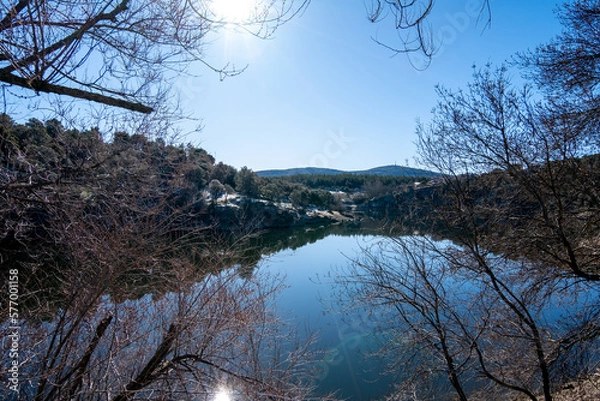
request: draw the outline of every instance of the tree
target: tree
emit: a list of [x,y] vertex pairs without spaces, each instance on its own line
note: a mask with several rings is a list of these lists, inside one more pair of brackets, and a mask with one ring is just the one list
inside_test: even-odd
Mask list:
[[[288,335],[266,307],[277,285],[266,277],[241,279],[233,269],[222,270],[222,253],[203,260],[203,268],[213,272],[199,272],[197,266],[191,265],[187,256],[177,255],[171,246],[168,259],[156,253],[145,254],[129,247],[115,247],[121,241],[131,241],[129,232],[113,233],[114,242],[96,245],[89,242],[90,237],[80,239],[79,245],[87,247],[88,258],[82,251],[71,262],[69,274],[53,273],[53,291],[63,299],[57,310],[47,310],[43,302],[37,307],[23,312],[19,333],[20,371],[18,393],[2,387],[3,399],[63,400],[68,399],[91,400],[97,399],[126,400],[173,398],[185,400],[210,399],[224,386],[240,396],[255,399],[293,399],[304,398],[309,387],[302,379],[309,372],[304,369],[302,351],[289,350],[285,353],[276,353],[286,345],[279,343]],[[136,281],[150,279],[153,283],[144,289],[133,286],[135,292],[129,295],[126,287]],[[127,261],[126,270],[109,265],[117,255],[132,257]],[[155,259],[154,276],[139,274],[148,268],[149,257]],[[89,254],[100,246],[107,252],[103,258]],[[11,332],[7,322],[0,326],[3,337]],[[59,271],[62,266],[53,266],[54,273]],[[18,276],[26,278],[22,267]],[[11,362],[4,353],[3,363]],[[32,296],[21,287],[27,299]],[[43,324],[38,318],[48,316]],[[139,299],[132,299],[138,293]]]
[[[191,62],[198,62],[225,76],[240,73],[234,69],[216,68],[207,64],[203,54],[207,34],[218,30],[225,26],[233,26],[260,37],[269,37],[276,28],[305,9],[310,0],[290,1],[281,0],[269,1],[257,0],[249,17],[228,20],[226,16],[218,15],[213,2],[206,0],[199,1],[89,0],[74,7],[70,1],[22,0],[12,2],[4,0],[0,6],[0,33],[3,43],[0,53],[0,82],[38,92],[52,93],[143,113],[150,113],[160,108],[168,95],[169,78],[184,73]],[[400,45],[385,45],[396,52],[421,52],[430,59],[437,48],[426,23],[434,7],[432,0],[403,1],[372,0],[368,18],[375,23],[391,19],[399,35]],[[481,13],[489,12],[489,0],[481,0]]]
[[252,197],[256,197],[259,193],[258,180],[258,176],[250,169],[245,166],[244,165],[237,173],[235,177],[235,189],[242,194]]
[[[414,386],[419,389],[419,399],[427,394],[426,384],[442,372],[446,373],[460,400],[467,400],[465,373],[470,367],[468,356],[461,341],[454,334],[461,329],[456,323],[466,321],[466,316],[459,316],[456,307],[460,298],[455,291],[452,295],[445,286],[448,273],[443,263],[432,264],[432,260],[425,259],[426,248],[413,246],[416,242],[395,239],[366,250],[361,258],[356,260],[349,277],[353,277],[348,284],[355,284],[353,297],[367,304],[386,309],[386,316],[394,316],[388,321],[396,323],[387,325],[382,322],[379,330],[393,337],[406,339],[401,344],[391,343],[384,355],[390,355],[395,366],[403,365],[402,373],[404,377],[398,377],[399,383],[396,394]],[[429,353],[434,348],[437,352]]]
[[[597,73],[599,66],[598,56],[600,52],[600,4],[593,0],[578,0],[565,4],[560,16],[563,27],[563,32],[547,44],[540,46],[534,51],[519,55],[518,60],[522,66],[528,69],[528,76],[544,89],[551,99],[553,122],[567,132],[575,132],[579,136],[586,134],[591,145],[597,149],[599,145],[598,126],[598,114],[600,110],[599,89],[600,80]],[[589,152],[583,142],[579,152]]]
[[392,191],[392,187],[384,184],[381,180],[377,179],[364,182],[362,189],[366,194],[368,198],[372,198],[384,196],[390,194]]
[[309,189],[300,187],[295,189],[289,194],[289,198],[292,203],[297,206],[303,206],[301,207],[308,206],[310,203],[310,198]]
[[214,203],[225,191],[225,187],[219,180],[213,179],[211,181],[208,186],[209,191]]
[[[4,0],[0,6],[0,35],[3,44],[0,50],[0,81],[37,92],[54,93],[149,114],[158,106],[172,71],[182,74],[190,62],[198,61],[207,65],[202,52],[208,32],[217,30],[225,25],[236,25],[258,36],[267,37],[281,24],[304,8],[307,0],[296,6],[293,2],[259,2],[250,16],[241,21],[228,21],[222,16],[216,15],[209,1],[183,1],[91,0],[73,5],[71,1],[22,0],[12,3]],[[227,75],[235,72],[222,69],[221,73]]]
[[[19,322],[18,358],[3,352],[2,363],[12,367],[12,361],[19,363],[19,384],[14,391],[3,385],[0,396],[4,399],[61,400],[212,399],[222,385],[249,399],[305,399],[310,388],[305,367],[306,348],[289,348],[290,334],[268,307],[280,284],[274,277],[240,276],[234,267],[243,250],[217,240],[203,218],[205,206],[194,197],[195,182],[188,182],[184,174],[190,162],[211,161],[204,153],[137,138],[123,133],[117,136],[121,141],[106,143],[95,129],[87,132],[67,131],[54,120],[43,123],[33,119],[26,125],[16,125],[6,116],[0,117],[0,212],[4,220],[0,233],[0,269],[3,284],[18,276],[18,316],[0,322],[0,334],[4,337],[14,332],[14,322]],[[0,299],[5,306],[9,294],[4,290]]]
[[[369,20],[373,23],[380,23],[390,18],[398,34],[399,44],[386,43],[375,39],[376,42],[396,53],[421,53],[429,62],[440,46],[434,37],[429,24],[429,18],[435,7],[433,0],[372,0],[369,12]],[[487,24],[491,23],[491,8],[489,0],[475,0],[467,3],[467,7],[479,8],[479,16],[487,15]]]
[[[429,127],[419,126],[419,142],[421,158],[424,162],[450,177],[456,177],[450,184],[462,191],[469,186],[469,174],[497,169],[505,172],[509,184],[514,187],[512,199],[506,200],[507,207],[496,210],[494,217],[500,231],[510,243],[516,255],[524,255],[552,266],[561,266],[573,275],[592,281],[599,281],[598,255],[591,249],[582,245],[592,233],[599,231],[600,223],[596,211],[600,204],[596,184],[598,177],[593,167],[595,158],[580,159],[582,149],[599,150],[589,144],[587,131],[565,133],[562,125],[553,124],[554,118],[544,106],[533,102],[528,87],[519,92],[510,87],[504,68],[493,71],[489,69],[476,72],[474,81],[467,92],[451,92],[441,88],[439,92],[441,100]],[[513,230],[501,229],[511,213],[519,204],[530,204],[526,215],[518,220],[519,226]],[[583,218],[582,210],[590,212]]]
[[217,162],[219,163],[215,164],[211,172],[211,179],[215,179],[226,185],[235,186],[235,177],[237,172],[235,168],[231,166],[225,164],[221,162]]
[[[402,323],[390,328],[392,338],[409,338],[417,349],[424,347],[442,363],[424,367],[445,373],[458,397],[465,400],[473,395],[467,383],[480,382],[480,398],[501,396],[516,392],[532,400],[551,400],[557,386],[594,368],[588,354],[593,353],[600,337],[597,287],[600,280],[600,256],[597,251],[597,236],[600,231],[600,206],[598,195],[597,143],[590,140],[589,126],[579,124],[581,113],[563,113],[569,102],[557,108],[556,93],[546,100],[531,87],[516,89],[508,80],[506,67],[489,67],[475,71],[473,80],[465,90],[453,91],[438,87],[439,100],[430,123],[418,125],[418,148],[421,164],[442,174],[443,182],[427,190],[431,198],[422,217],[453,243],[433,241],[429,237],[401,238],[381,250],[365,254],[365,259],[357,260],[349,280],[357,283],[357,296],[372,306],[388,307]],[[395,363],[422,360],[408,349]],[[386,347],[401,351],[403,344],[392,343]],[[562,304],[560,311],[548,311]]]
[[[398,399],[407,392],[416,393],[418,397],[439,397],[448,389],[442,384],[446,380],[459,399],[505,399],[518,394],[532,400],[551,400],[553,392],[566,380],[571,380],[579,374],[588,374],[593,367],[591,360],[569,348],[575,340],[592,352],[597,348],[580,336],[578,330],[585,328],[586,336],[594,332],[588,329],[597,323],[597,307],[594,295],[579,297],[594,290],[592,285],[565,280],[561,285],[554,281],[543,288],[530,271],[535,271],[535,263],[511,261],[493,254],[471,240],[471,246],[465,245],[460,237],[457,245],[432,240],[426,237],[404,237],[386,240],[372,249],[366,249],[345,278],[354,302],[361,301],[367,308],[383,315],[380,330],[389,340],[380,351],[389,363],[390,370],[398,375],[397,392]],[[560,308],[560,313],[555,306],[565,299],[578,302],[577,306]],[[587,365],[577,372],[566,368],[580,367],[578,358],[583,357]],[[557,309],[550,312],[546,309],[550,303]],[[590,320],[588,315],[591,311],[596,317]]]

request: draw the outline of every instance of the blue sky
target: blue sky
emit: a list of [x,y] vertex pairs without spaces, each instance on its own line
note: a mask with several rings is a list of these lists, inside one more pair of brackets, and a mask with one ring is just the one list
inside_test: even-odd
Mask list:
[[[372,35],[393,44],[389,20],[377,26],[367,21],[364,0],[313,0],[305,13],[281,27],[271,40],[260,40],[246,35],[222,31],[206,49],[207,59],[216,66],[232,63],[239,67],[249,66],[241,75],[220,81],[218,75],[204,70],[198,70],[199,77],[183,79],[179,84],[185,107],[195,117],[203,120],[204,129],[201,133],[188,136],[185,140],[203,147],[219,160],[237,167],[247,166],[254,170],[311,166],[356,170],[397,163],[415,166],[415,119],[426,122],[436,101],[435,85],[440,84],[452,88],[461,88],[469,81],[473,65],[482,66],[489,62],[499,64],[516,52],[531,49],[558,33],[561,29],[554,12],[557,2],[549,0],[541,1],[492,0],[492,22],[488,30],[472,11],[479,0],[437,1],[430,26],[440,48],[428,69],[418,72],[404,55],[396,55],[373,42]],[[421,64],[417,56],[413,64]]]

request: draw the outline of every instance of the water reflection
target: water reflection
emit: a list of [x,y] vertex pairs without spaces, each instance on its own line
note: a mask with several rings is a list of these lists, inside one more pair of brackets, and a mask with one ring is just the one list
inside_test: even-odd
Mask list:
[[[0,399],[13,400],[39,399],[48,400],[81,399],[89,400],[166,399],[181,399],[205,401],[226,401],[231,394],[224,391],[215,392],[223,382],[235,389],[237,399],[260,399],[266,388],[275,399],[305,399],[309,387],[292,383],[291,375],[303,377],[303,350],[293,350],[282,359],[278,351],[288,339],[280,322],[271,312],[269,305],[279,286],[278,278],[261,273],[249,279],[241,279],[229,268],[192,283],[180,275],[178,281],[169,283],[170,291],[163,294],[148,294],[138,299],[117,302],[110,296],[93,290],[92,286],[73,288],[71,302],[58,311],[54,318],[45,322],[24,319],[18,322],[19,352],[13,357],[6,351],[0,356],[3,366],[9,366],[14,359],[19,363],[18,380],[15,391],[6,387],[0,388]],[[13,328],[11,322],[0,322],[0,338],[6,338]],[[195,278],[193,268],[190,278]]]
[[380,237],[352,235],[348,231],[346,236],[329,235],[306,246],[284,250],[266,259],[259,265],[259,269],[286,275],[287,288],[281,293],[277,301],[279,313],[292,319],[299,331],[318,331],[318,348],[322,350],[322,355],[313,367],[316,373],[315,382],[321,395],[335,390],[340,397],[356,401],[373,400],[383,396],[387,391],[392,379],[385,375],[385,368],[380,360],[372,357],[381,344],[383,335],[377,332],[377,322],[381,317],[362,309],[360,304],[348,305],[342,310],[338,307],[340,299],[343,295],[336,281],[335,273],[338,268],[342,268],[364,248],[378,241]]
[[[219,361],[221,370],[210,365],[202,367],[203,380],[194,391],[202,392],[202,401],[225,401],[229,398],[238,399],[238,394],[257,394],[256,389],[232,386],[220,377],[225,369],[241,376],[251,374],[261,376],[265,372],[247,372],[249,360],[259,366],[280,350],[269,339],[284,339],[279,328],[264,326],[259,332],[260,323],[275,323],[275,319],[265,319],[274,305],[277,314],[290,322],[295,336],[307,338],[316,331],[318,340],[313,349],[321,351],[311,365],[318,397],[336,391],[339,397],[355,401],[383,399],[398,376],[414,374],[419,368],[436,369],[437,360],[417,349],[411,363],[396,366],[396,375],[387,375],[386,366],[392,359],[383,359],[379,348],[385,344],[391,355],[401,348],[417,348],[418,343],[409,337],[400,337],[399,322],[386,308],[368,308],[343,287],[338,276],[352,260],[361,260],[368,248],[386,250],[378,244],[393,244],[393,240],[368,227],[331,225],[290,230],[273,231],[253,237],[230,257],[220,249],[214,250],[220,266],[232,266],[198,278],[197,272],[190,266],[189,277],[171,276],[141,280],[138,272],[130,281],[145,284],[134,299],[122,300],[111,294],[98,304],[96,299],[101,293],[91,292],[84,286],[73,287],[73,305],[91,305],[84,321],[66,324],[60,329],[66,332],[78,323],[63,349],[52,349],[52,344],[44,339],[56,333],[61,318],[70,319],[80,312],[61,309],[55,321],[23,323],[23,346],[30,362],[21,372],[29,383],[36,383],[44,375],[55,382],[64,380],[68,391],[79,391],[86,383],[73,374],[74,380],[60,376],[86,358],[84,350],[94,344],[90,341],[102,326],[102,319],[110,319],[90,363],[97,371],[91,370],[85,374],[100,376],[105,362],[119,369],[105,383],[93,384],[115,392],[127,385],[139,370],[139,361],[147,361],[162,344],[180,346],[181,355],[195,355],[198,363]],[[565,331],[569,325],[563,320],[579,313],[596,314],[598,293],[579,294],[578,303],[567,295],[576,287],[570,286],[563,299],[546,303],[534,317],[542,323],[554,322]],[[487,284],[463,280],[461,289],[444,300],[456,299],[459,312],[468,311],[474,318],[498,312],[472,303],[471,293]],[[285,276],[285,287],[274,301],[267,299],[269,284],[277,286],[271,279],[279,275]],[[402,266],[399,248],[389,248],[388,269],[392,270]],[[433,274],[428,282],[454,285],[448,271],[439,267],[441,274]],[[56,365],[42,372],[43,356],[57,352]],[[438,368],[431,393],[433,398],[440,399],[440,373]],[[23,395],[32,396],[39,389],[32,384],[28,388],[22,387]],[[178,342],[170,342],[170,332],[178,329]],[[277,372],[279,361],[272,359],[271,372]],[[47,395],[56,390],[49,384],[42,392]],[[163,383],[156,383],[153,391],[164,391]],[[259,356],[252,345],[261,345]],[[588,313],[582,308],[583,304],[591,305]],[[465,256],[457,253],[452,256],[457,260]],[[5,334],[6,326],[0,326],[0,334]],[[193,382],[181,379],[184,387]],[[98,351],[112,349],[110,355]],[[242,278],[232,272],[243,271]],[[168,377],[176,384],[180,378]],[[484,291],[481,300],[486,301]]]
[[[258,269],[285,274],[287,287],[277,299],[279,314],[290,317],[298,329],[318,330],[319,336],[318,347],[324,351],[315,365],[317,389],[323,394],[336,390],[340,397],[356,401],[383,399],[394,385],[408,398],[407,391],[430,399],[453,400],[454,384],[450,385],[448,370],[458,366],[461,389],[470,395],[483,391],[485,374],[495,369],[510,383],[520,383],[520,372],[526,372],[532,379],[524,385],[538,392],[536,350],[544,349],[548,356],[548,369],[557,383],[586,371],[598,362],[598,341],[594,341],[581,350],[561,349],[562,339],[581,338],[580,326],[596,333],[599,292],[591,285],[567,278],[555,286],[542,287],[536,283],[532,268],[538,266],[522,260],[515,261],[487,252],[478,260],[450,241],[440,241],[427,237],[387,237],[371,235],[357,235],[346,232],[345,236],[332,234],[302,247],[286,249],[272,255],[259,264]],[[501,398],[508,396],[508,391],[501,387],[487,392]],[[372,270],[346,269],[352,260],[355,267],[363,263]],[[438,351],[447,346],[452,356],[446,360]],[[389,375],[386,367],[393,364],[394,370]],[[486,267],[485,274],[477,270]]]

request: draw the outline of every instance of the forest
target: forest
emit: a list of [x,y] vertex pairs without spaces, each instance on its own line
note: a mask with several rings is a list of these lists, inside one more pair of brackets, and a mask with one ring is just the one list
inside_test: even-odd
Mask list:
[[[237,169],[216,160],[204,150],[193,146],[167,144],[161,139],[151,140],[143,136],[117,132],[107,140],[106,135],[95,129],[83,131],[65,129],[57,119],[44,122],[33,119],[24,124],[15,123],[8,115],[1,115],[2,208],[3,223],[0,246],[3,264],[8,267],[39,265],[33,271],[43,272],[51,265],[69,266],[87,237],[103,231],[110,233],[126,229],[130,240],[140,249],[149,249],[167,241],[180,242],[227,241],[232,243],[250,233],[256,233],[272,224],[284,228],[297,222],[289,217],[270,222],[268,212],[277,211],[282,202],[301,210],[308,207],[339,210],[342,204],[331,192],[344,190],[356,195],[355,201],[364,202],[369,198],[383,196],[414,181],[409,178],[362,176],[328,176],[276,178],[260,178],[248,168]],[[259,207],[248,200],[261,200],[272,204],[272,208]],[[243,206],[235,209],[233,216],[224,210],[236,204]],[[29,279],[43,281],[35,273]]]

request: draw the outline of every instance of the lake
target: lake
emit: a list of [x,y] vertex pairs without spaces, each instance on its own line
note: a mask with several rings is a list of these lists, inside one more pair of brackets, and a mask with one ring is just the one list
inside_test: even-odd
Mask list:
[[[316,398],[334,391],[339,398],[354,401],[381,400],[392,388],[392,378],[385,374],[388,361],[375,354],[391,335],[401,333],[386,345],[391,354],[417,352],[411,364],[400,363],[397,369],[403,378],[406,374],[421,378],[421,367],[435,371],[433,376],[425,378],[435,387],[427,399],[450,400],[447,376],[439,358],[433,358],[422,349],[423,339],[406,337],[398,314],[391,315],[388,309],[365,311],[361,302],[350,296],[343,279],[349,277],[351,261],[365,255],[365,249],[383,243],[393,246],[393,241],[375,231],[346,225],[328,226],[272,231],[253,238],[253,243],[244,245],[239,260],[224,259],[223,266],[233,266],[240,270],[241,278],[234,269],[227,268],[191,281],[180,283],[180,292],[151,292],[149,285],[140,296],[124,300],[105,294],[83,323],[76,328],[66,351],[58,349],[58,367],[69,366],[78,361],[103,319],[114,316],[94,355],[98,362],[90,365],[90,377],[104,377],[106,362],[116,367],[106,388],[119,388],[119,380],[129,380],[136,371],[135,363],[145,359],[166,338],[165,331],[178,316],[190,323],[189,330],[181,332],[178,345],[183,355],[207,355],[226,366],[251,366],[245,359],[246,343],[256,332],[246,330],[249,322],[260,322],[262,307],[259,288],[269,294],[269,277],[282,276],[285,286],[265,308],[274,304],[278,315],[288,322],[298,340],[306,339],[312,332],[319,334],[312,350],[318,351],[311,365],[315,373]],[[566,280],[551,299],[530,311],[552,344],[556,335],[578,328],[573,326],[574,318],[595,319],[599,297],[598,289],[579,282]],[[39,355],[46,355],[52,343],[47,340],[63,320],[47,318],[20,322],[19,355],[28,361],[20,367],[19,375],[33,378],[21,387],[22,395],[33,395],[40,372]],[[481,316],[493,316],[497,305],[502,306],[493,292],[485,291],[479,276],[464,276],[460,286],[454,286],[451,277],[441,278],[449,290],[446,299],[457,312],[460,320],[476,326]],[[514,326],[511,320],[495,321],[488,318],[484,322],[510,337],[495,336],[494,331],[482,350],[489,353],[490,361],[513,366],[513,360],[497,360],[494,350],[497,344],[512,357],[513,343],[523,333],[510,331]],[[220,398],[221,386],[228,382],[205,365],[205,375],[196,399],[210,401]],[[409,269],[400,268],[402,256],[397,247],[389,252],[397,258],[384,267],[386,272],[397,272],[400,276]],[[598,343],[578,356],[587,357],[588,363],[580,367],[599,366]],[[434,260],[426,259],[430,282],[435,284],[441,270]],[[264,345],[258,359],[277,348]],[[526,340],[517,350],[522,353],[531,349]],[[9,321],[0,326],[0,334],[10,329]],[[136,334],[131,343],[116,341],[130,336]],[[84,300],[85,292],[78,289],[76,293]],[[444,244],[431,240],[435,245],[451,245],[448,240]],[[9,354],[5,352],[3,362],[7,364]],[[468,382],[470,375],[468,370],[463,376]],[[183,375],[182,386],[190,382]],[[242,311],[250,313],[247,321]],[[415,294],[422,294],[419,285]],[[524,286],[524,295],[531,295]],[[115,353],[105,352],[114,347]],[[430,237],[403,237],[413,239]],[[260,299],[255,303],[254,294]],[[506,308],[497,311],[507,313]]]
[[[392,388],[392,376],[386,373],[386,361],[379,355],[373,355],[384,343],[387,332],[381,326],[398,325],[388,316],[373,310],[366,313],[359,302],[348,298],[348,292],[343,283],[352,259],[359,259],[366,249],[383,242],[388,243],[390,238],[378,235],[359,234],[333,228],[334,231],[309,230],[305,233],[280,233],[278,251],[258,262],[257,269],[284,275],[286,287],[277,298],[278,313],[294,324],[300,337],[316,330],[319,334],[316,347],[324,352],[315,362],[317,395],[335,391],[341,398],[356,401],[381,400]],[[599,295],[597,288],[574,280],[566,279],[560,284],[563,288],[554,287],[555,294],[544,301],[538,310],[533,304],[529,310],[550,345],[552,341],[568,331],[576,330],[575,319],[597,311]],[[449,277],[442,280],[452,289],[447,300],[455,303],[455,310],[464,315],[464,323],[478,325],[485,313],[493,313],[500,302],[493,302],[487,306],[492,309],[478,309],[479,305],[475,298],[482,287],[477,278],[457,285]],[[436,366],[443,369],[431,378],[431,384],[437,389],[431,394],[436,399],[450,399],[453,394],[442,366]],[[599,363],[598,352],[591,348],[580,355],[589,367]],[[511,272],[520,270],[520,264],[507,261],[504,269],[497,270],[508,283]],[[468,391],[475,391],[479,386],[476,380],[471,381],[465,372],[463,384]],[[443,362],[426,354],[420,354],[423,359],[415,361],[429,365]],[[496,339],[501,347],[525,349],[500,339]],[[511,289],[527,297],[527,289],[516,286]],[[508,329],[507,334],[517,342],[521,341],[519,336]],[[512,326],[499,321],[497,326],[500,331]],[[488,291],[482,292],[493,297],[495,293]],[[443,245],[454,247],[449,240]],[[487,351],[495,358],[493,348]],[[521,346],[529,347],[528,339]],[[490,254],[492,264],[495,256]],[[557,375],[567,373],[561,370]]]
[[317,382],[319,394],[336,390],[341,397],[356,401],[364,401],[377,399],[383,396],[389,388],[390,379],[383,376],[384,368],[377,358],[367,356],[377,349],[377,334],[375,326],[359,308],[339,311],[340,297],[344,297],[343,290],[334,280],[337,272],[349,264],[349,259],[359,254],[362,248],[372,245],[382,237],[366,235],[330,235],[295,249],[282,250],[261,261],[257,268],[284,275],[287,288],[283,290],[277,301],[280,314],[292,320],[298,329],[300,337],[308,331],[319,331],[317,347],[325,351],[314,366],[318,370]]

